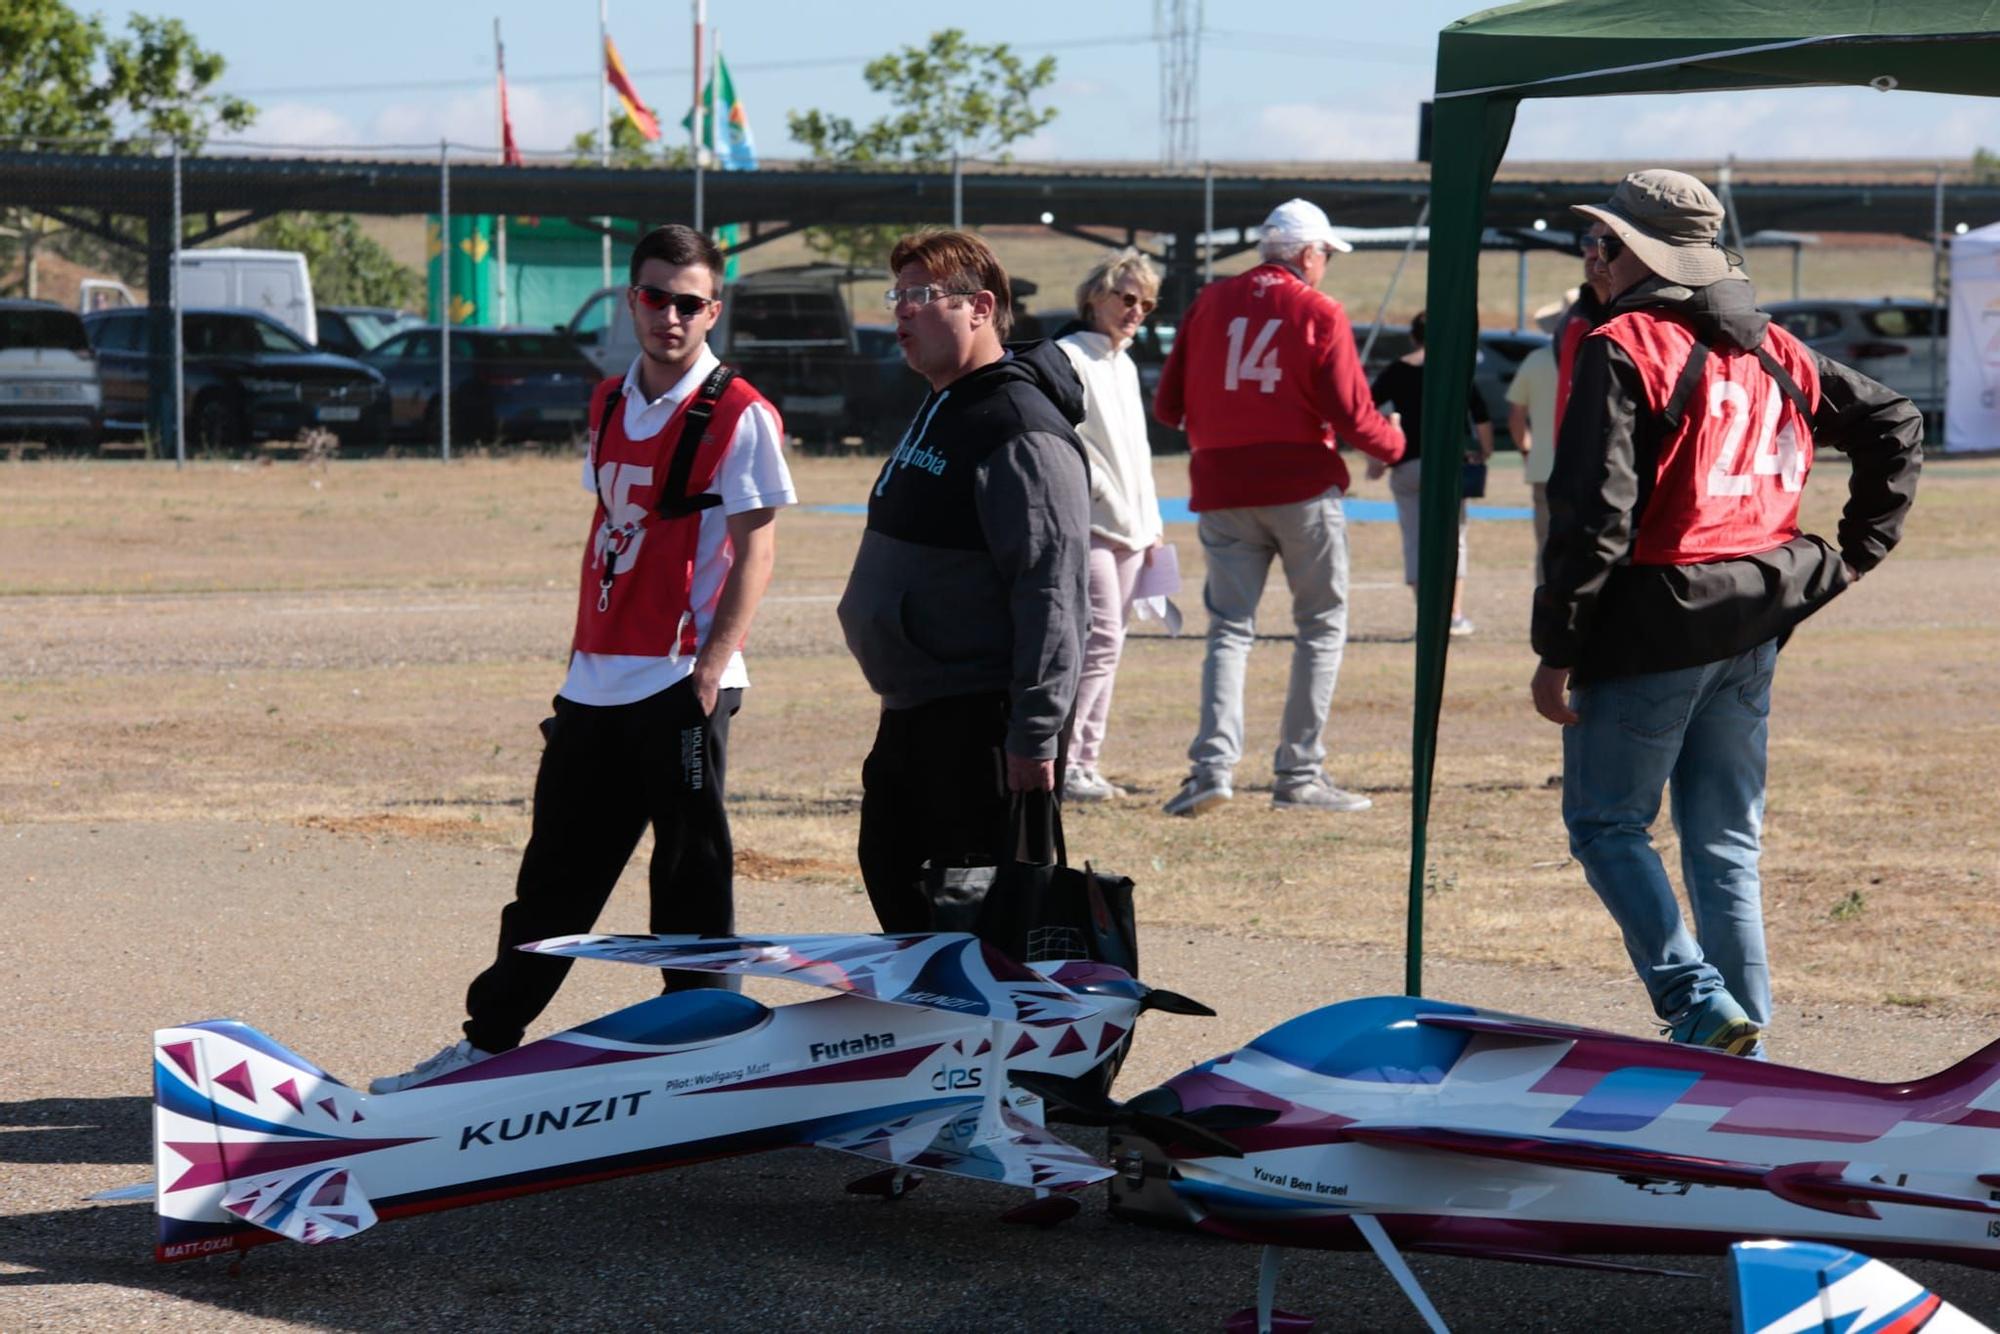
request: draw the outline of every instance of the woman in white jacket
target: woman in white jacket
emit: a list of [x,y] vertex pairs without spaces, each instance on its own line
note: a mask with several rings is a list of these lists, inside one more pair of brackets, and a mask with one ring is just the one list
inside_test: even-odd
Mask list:
[[1101,775],[1098,765],[1135,582],[1152,549],[1163,542],[1163,529],[1153,477],[1145,407],[1135,364],[1125,350],[1157,303],[1160,276],[1143,254],[1127,247],[1093,266],[1076,289],[1079,323],[1068,327],[1057,339],[1084,383],[1086,416],[1077,429],[1088,456],[1092,505],[1089,574],[1090,620],[1076,702],[1076,718],[1063,791],[1065,801],[1096,801],[1126,795]]

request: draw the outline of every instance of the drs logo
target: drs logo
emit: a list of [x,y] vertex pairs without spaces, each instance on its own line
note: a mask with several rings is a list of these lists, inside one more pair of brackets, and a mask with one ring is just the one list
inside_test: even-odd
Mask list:
[[980,1089],[982,1085],[982,1070],[977,1067],[965,1068],[940,1068],[932,1077],[931,1082],[934,1090],[942,1092]]

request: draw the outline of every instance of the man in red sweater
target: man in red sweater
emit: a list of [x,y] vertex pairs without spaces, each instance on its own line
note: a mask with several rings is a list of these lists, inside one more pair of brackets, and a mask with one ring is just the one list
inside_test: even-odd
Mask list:
[[1373,804],[1367,797],[1340,788],[1325,774],[1322,738],[1346,638],[1347,549],[1341,501],[1350,479],[1335,436],[1390,464],[1402,457],[1405,443],[1397,419],[1378,414],[1359,364],[1350,324],[1338,302],[1317,291],[1332,253],[1349,251],[1320,208],[1297,198],[1274,209],[1263,225],[1258,267],[1205,288],[1183,320],[1157,391],[1154,410],[1160,421],[1188,432],[1192,500],[1207,565],[1204,599],[1211,616],[1202,679],[1200,728],[1189,750],[1191,772],[1165,811],[1192,816],[1233,797],[1232,772],[1242,752],[1244,670],[1254,636],[1254,616],[1273,557],[1280,558],[1292,596],[1296,635],[1289,686],[1274,763],[1274,805],[1284,810],[1360,811]]

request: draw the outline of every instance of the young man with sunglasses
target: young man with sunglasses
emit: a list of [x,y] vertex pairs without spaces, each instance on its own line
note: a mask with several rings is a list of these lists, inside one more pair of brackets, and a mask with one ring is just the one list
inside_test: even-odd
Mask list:
[[1191,499],[1207,567],[1204,594],[1210,620],[1202,675],[1199,730],[1189,749],[1190,773],[1164,808],[1169,815],[1192,816],[1233,798],[1233,771],[1243,747],[1243,689],[1256,612],[1273,559],[1280,561],[1290,589],[1296,637],[1274,768],[1274,806],[1285,811],[1351,812],[1368,809],[1371,799],[1337,786],[1326,773],[1323,737],[1346,640],[1348,563],[1342,498],[1351,478],[1336,449],[1336,437],[1389,464],[1404,456],[1404,438],[1395,418],[1379,414],[1361,369],[1351,327],[1340,303],[1318,291],[1332,254],[1350,250],[1319,207],[1297,198],[1275,208],[1263,224],[1258,267],[1206,287],[1183,319],[1155,394],[1157,419],[1189,433]]
[[1009,279],[990,247],[970,233],[944,231],[904,236],[889,257],[896,284],[885,296],[905,359],[932,387],[871,490],[866,527],[838,612],[846,642],[883,706],[876,739],[864,766],[858,862],[883,930],[925,930],[932,922],[923,869],[1054,860],[1052,821],[1089,614],[1086,575],[1091,506],[1082,447],[1073,428],[1084,412],[1082,385],[1066,356],[1049,341],[1005,346],[1012,319]]
[[[1922,417],[1907,398],[1813,352],[1758,310],[1750,283],[1719,244],[1723,208],[1700,180],[1680,172],[1653,169],[1627,176],[1604,206],[1582,206],[1612,295],[1606,321],[1581,340],[1548,488],[1552,524],[1531,624],[1539,665],[1530,687],[1536,711],[1564,729],[1564,817],[1573,854],[1621,930],[1629,954],[1672,1041],[1759,1056],[1772,1013],[1759,872],[1771,687],[1778,650],[1796,626],[1881,561],[1896,544],[1915,492],[1921,454]],[[1798,528],[1800,499],[1818,445],[1840,448],[1853,463],[1836,545]],[[1649,831],[1668,786],[1695,931],[1690,935]]]
[[[721,365],[705,341],[719,313],[724,258],[709,237],[675,224],[647,233],[632,252],[627,302],[641,351],[626,375],[601,382],[593,394],[583,487],[594,496],[568,673],[542,729],[546,743],[535,785],[532,832],[518,874],[515,900],[503,910],[495,959],[467,991],[465,1037],[405,1073],[371,1082],[371,1092],[392,1092],[432,1081],[513,1048],[558,990],[571,961],[516,950],[525,941],[590,931],[647,826],[652,828],[650,931],[725,935],[733,929],[733,850],[723,799],[728,732],[748,680],[739,651],[772,572],[776,511],[797,500],[782,451],[783,424],[768,400]],[[667,972],[666,990],[714,985],[705,975]]]

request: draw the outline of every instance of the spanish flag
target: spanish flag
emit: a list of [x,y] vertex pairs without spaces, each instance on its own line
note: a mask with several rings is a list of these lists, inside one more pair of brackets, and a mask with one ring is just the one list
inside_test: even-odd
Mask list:
[[655,113],[643,104],[628,76],[613,41],[607,33],[605,40],[606,78],[619,100],[627,117],[647,140],[658,140],[662,134]]

